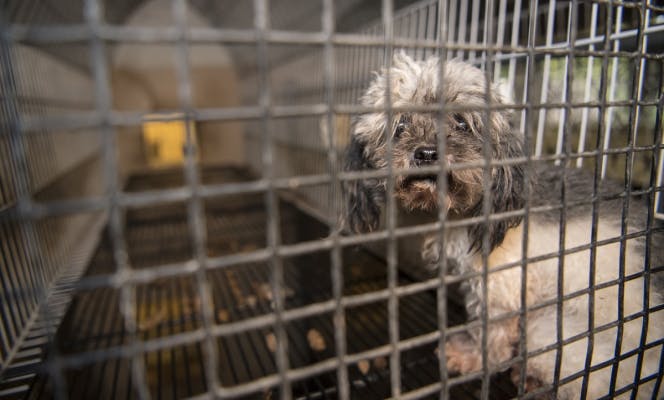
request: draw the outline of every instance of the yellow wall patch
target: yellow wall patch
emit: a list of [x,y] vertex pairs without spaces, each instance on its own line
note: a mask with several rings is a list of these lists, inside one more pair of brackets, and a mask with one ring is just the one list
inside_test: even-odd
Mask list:
[[[143,137],[145,149],[145,154],[149,165],[154,167],[178,165],[183,163],[184,159],[184,154],[183,150],[186,142],[186,135],[185,120],[157,121],[149,120],[150,116],[147,116],[147,120],[143,124]],[[193,122],[189,122],[189,128],[195,142],[195,128]]]

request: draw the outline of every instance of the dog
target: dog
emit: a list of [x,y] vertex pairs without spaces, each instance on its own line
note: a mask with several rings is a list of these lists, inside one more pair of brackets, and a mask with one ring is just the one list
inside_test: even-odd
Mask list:
[[[436,233],[417,238],[418,265],[427,271],[435,271],[446,259],[447,273],[471,276],[461,284],[468,319],[480,321],[484,311],[489,317],[486,331],[477,325],[446,337],[445,360],[450,374],[466,374],[483,370],[482,341],[487,340],[487,365],[492,373],[510,368],[514,384],[524,383],[525,391],[541,398],[578,399],[584,390],[588,399],[608,396],[612,382],[617,391],[636,380],[660,376],[664,330],[664,311],[649,312],[643,319],[644,296],[648,296],[649,308],[662,304],[661,277],[642,271],[664,264],[663,246],[655,244],[664,236],[655,228],[646,236],[647,207],[641,200],[630,198],[624,233],[621,222],[624,186],[600,181],[594,189],[594,177],[579,169],[558,167],[542,161],[525,162],[524,135],[512,128],[511,101],[477,67],[455,59],[442,63],[435,57],[416,62],[403,52],[395,54],[392,65],[377,72],[361,99],[361,105],[378,109],[387,108],[387,89],[393,110],[389,127],[387,110],[362,114],[354,121],[345,160],[345,171],[377,170],[386,172],[391,161],[393,186],[384,177],[350,180],[344,182],[345,222],[348,231],[361,234],[384,227],[386,199],[394,196],[399,224],[411,218],[419,223],[437,221],[442,208],[448,222],[486,216],[487,209],[494,218],[445,229],[444,241]],[[444,199],[439,197],[438,174],[430,169],[418,175],[417,168],[456,165],[468,162],[469,168],[449,168]],[[633,388],[639,398],[655,398],[656,379],[651,379]],[[440,112],[409,112],[402,109],[441,105]],[[522,310],[522,278],[526,279],[524,299],[527,312]],[[444,154],[438,154],[440,135],[444,135]],[[487,155],[495,162],[489,168],[481,165]],[[525,364],[520,356],[524,351],[528,353]],[[620,241],[621,234],[633,235]],[[622,287],[616,281],[625,276]],[[486,284],[481,275],[486,268]],[[523,211],[528,203],[532,212]],[[612,364],[617,355],[624,357]],[[630,389],[621,396],[630,397]],[[563,188],[566,202],[562,205]]]

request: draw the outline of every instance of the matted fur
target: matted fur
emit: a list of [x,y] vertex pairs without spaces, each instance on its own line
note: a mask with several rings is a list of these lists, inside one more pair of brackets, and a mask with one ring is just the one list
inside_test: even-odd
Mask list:
[[[443,86],[439,84],[440,66],[437,58],[416,62],[402,53],[395,55],[391,69],[378,72],[362,98],[362,105],[384,107],[386,87],[389,78],[392,107],[444,104],[469,109],[451,112],[441,118],[434,113],[395,113],[393,126],[387,127],[386,113],[380,112],[361,115],[354,124],[346,162],[346,170],[387,169],[387,143],[391,141],[393,168],[411,168],[443,162],[449,164],[483,160],[484,147],[488,142],[493,160],[507,160],[523,157],[522,137],[510,127],[510,112],[502,109],[485,112],[482,106],[508,104],[495,86],[487,89],[484,73],[469,64],[453,60],[443,65]],[[562,346],[560,374],[561,379],[584,370],[588,347],[589,296],[587,290],[592,275],[595,285],[604,284],[594,292],[593,327],[605,327],[593,335],[591,366],[615,358],[619,328],[611,326],[619,317],[618,285],[606,284],[620,277],[621,242],[600,245],[592,250],[595,263],[591,263],[591,250],[584,247],[561,258],[555,256],[527,264],[526,299],[528,307],[544,305],[526,314],[526,351],[533,352],[557,343],[557,305],[552,302],[558,299],[559,277],[564,296],[576,293],[562,302],[562,339],[576,339]],[[473,278],[462,283],[467,311],[471,319],[479,319],[485,306],[490,320],[487,333],[488,365],[495,370],[519,353],[520,323],[514,312],[521,310],[522,267],[496,268],[523,260],[524,225],[520,216],[494,222],[447,230],[444,250],[440,249],[438,237],[424,238],[421,244],[421,264],[431,269],[436,269],[442,256],[446,257],[452,273],[463,274],[489,269],[486,298],[481,278]],[[565,170],[548,165],[532,168],[533,182],[524,182],[524,164],[494,166],[489,173],[491,214],[519,210],[524,206],[527,186],[531,188],[530,206],[560,204],[564,176],[567,202],[587,201],[592,197],[593,179],[579,170]],[[428,213],[431,222],[437,218],[438,204],[443,204],[451,220],[483,215],[484,173],[480,167],[449,172],[447,198],[439,202],[436,176],[426,175],[396,176],[394,188],[401,215]],[[622,346],[618,354],[625,354],[639,348],[643,329],[647,328],[646,344],[664,338],[664,310],[649,314],[647,323],[637,314],[643,310],[646,280],[641,275],[646,264],[653,267],[664,263],[661,246],[651,245],[649,259],[645,258],[643,235],[624,242],[624,275],[633,277],[624,284],[623,318],[630,317],[622,326]],[[353,232],[366,232],[379,228],[386,194],[386,179],[368,179],[346,183],[347,225]],[[544,213],[533,213],[528,217],[527,258],[559,252],[560,214],[555,210]],[[476,329],[449,338],[446,347],[447,365],[450,372],[467,373],[481,369],[482,330]],[[592,206],[586,205],[566,209],[565,249],[588,245],[592,240]],[[553,382],[556,353],[555,349],[528,358],[526,368],[526,390],[531,391]],[[620,237],[622,199],[599,203],[596,241]],[[586,398],[598,398],[608,394],[611,371],[611,365],[590,373]],[[661,344],[643,352],[641,379],[659,372]],[[618,362],[616,389],[634,381],[637,355]],[[644,230],[646,218],[645,206],[631,198],[628,232]],[[579,377],[544,395],[567,399],[579,399],[583,381]],[[662,303],[661,291],[652,284],[656,279],[651,276],[650,308]],[[652,398],[654,384],[653,380],[638,388],[637,398]],[[435,151],[440,131],[446,134],[445,156],[438,156]],[[488,266],[482,260],[482,245],[485,235],[489,240]],[[603,184],[599,193],[621,193],[621,187]],[[513,362],[513,379],[517,382],[524,365]],[[661,239],[661,233],[654,233],[651,244]]]

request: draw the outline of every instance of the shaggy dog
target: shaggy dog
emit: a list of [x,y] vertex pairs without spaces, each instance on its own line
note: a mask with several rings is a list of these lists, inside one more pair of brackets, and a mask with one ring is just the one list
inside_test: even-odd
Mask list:
[[[395,55],[391,69],[378,72],[362,98],[363,106],[386,108],[388,80],[392,107],[399,108],[444,104],[445,114],[433,112],[393,112],[389,127],[386,111],[363,114],[355,121],[346,159],[346,170],[386,170],[391,159],[394,174],[394,193],[387,193],[387,178],[361,179],[345,183],[347,227],[356,234],[382,228],[386,196],[395,196],[400,224],[415,215],[418,221],[436,222],[441,205],[449,222],[483,216],[488,208],[493,218],[456,228],[447,227],[443,243],[436,234],[418,238],[419,264],[433,271],[445,256],[450,274],[470,274],[461,286],[469,319],[479,321],[485,308],[489,318],[486,334],[488,365],[492,373],[511,367],[513,381],[518,384],[524,372],[525,390],[546,397],[578,399],[584,389],[588,398],[596,399],[609,394],[612,380],[616,390],[641,379],[659,375],[664,334],[664,310],[643,313],[644,305],[652,308],[661,305],[661,290],[654,287],[655,274],[643,274],[644,269],[662,265],[661,234],[657,231],[646,236],[647,208],[635,198],[630,198],[625,229],[622,233],[623,187],[601,181],[595,190],[598,200],[593,208],[593,179],[580,170],[559,168],[540,162],[524,163],[523,136],[511,128],[509,104],[494,84],[487,88],[484,72],[468,64],[453,60],[444,64],[442,85],[438,58],[416,62],[403,53]],[[482,370],[483,331],[477,323],[464,332],[448,336],[445,348],[447,367],[451,373],[469,373]],[[468,168],[447,170],[446,198],[438,199],[437,172],[403,173],[407,169],[483,161],[488,148],[492,161],[513,161],[484,168],[476,164]],[[654,398],[655,378],[634,388],[639,398]],[[527,358],[524,369],[519,337],[524,326]],[[438,138],[445,133],[445,155],[438,154]],[[522,279],[525,275],[526,311],[522,310]],[[528,200],[531,210],[525,219],[523,208]],[[486,288],[480,273],[488,269]],[[568,206],[561,208],[563,188]]]

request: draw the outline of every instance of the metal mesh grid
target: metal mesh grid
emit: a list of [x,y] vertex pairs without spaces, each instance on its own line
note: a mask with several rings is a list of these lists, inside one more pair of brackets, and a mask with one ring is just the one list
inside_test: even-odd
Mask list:
[[[431,54],[463,57],[481,65],[496,78],[506,75],[516,99],[515,111],[522,113],[521,126],[534,150],[526,159],[593,164],[597,179],[607,173],[611,156],[623,157],[624,191],[616,196],[623,201],[623,232],[613,242],[654,234],[655,218],[650,212],[644,230],[628,233],[626,224],[630,198],[641,194],[653,205],[661,190],[661,144],[662,82],[647,86],[645,74],[662,75],[661,45],[648,43],[660,41],[662,8],[652,2],[550,3],[473,1],[470,7],[462,2],[424,2],[394,14],[392,1],[382,1],[382,23],[357,34],[335,33],[334,2],[322,1],[320,32],[273,31],[268,1],[253,1],[254,29],[187,28],[185,1],[172,0],[173,26],[166,28],[130,28],[107,23],[97,0],[84,1],[84,23],[58,26],[3,25],[3,74],[4,122],[8,135],[2,151],[11,165],[1,171],[13,179],[1,217],[8,236],[17,234],[16,223],[32,244],[16,246],[28,253],[9,263],[7,293],[13,289],[34,296],[28,303],[4,309],[3,317],[23,320],[10,329],[3,329],[3,372],[13,357],[14,342],[36,304],[46,305],[52,275],[36,279],[27,277],[24,265],[41,265],[35,261],[45,254],[37,245],[35,228],[48,218],[63,218],[83,212],[108,211],[109,227],[104,241],[112,256],[111,268],[78,280],[74,291],[108,298],[103,304],[117,304],[115,324],[122,327],[123,339],[115,344],[112,337],[98,338],[114,347],[84,347],[69,355],[49,340],[48,359],[37,368],[51,377],[51,391],[60,399],[85,388],[71,386],[66,373],[109,359],[121,359],[133,394],[140,398],[159,397],[158,387],[150,386],[153,360],[169,349],[202,353],[196,384],[203,392],[189,388],[176,396],[233,397],[275,391],[283,398],[301,396],[301,390],[324,393],[330,384],[338,397],[349,398],[358,372],[349,367],[371,358],[388,357],[389,392],[380,394],[403,398],[421,398],[440,392],[442,398],[471,377],[449,378],[441,362],[439,377],[412,385],[407,378],[410,349],[443,342],[450,329],[444,319],[450,308],[440,300],[430,332],[408,337],[402,324],[408,297],[438,289],[438,298],[445,298],[450,277],[442,276],[420,282],[398,283],[395,239],[417,232],[445,231],[442,223],[406,228],[395,226],[394,202],[388,202],[392,222],[385,231],[359,236],[341,236],[337,224],[341,180],[371,177],[371,173],[339,172],[340,153],[347,141],[347,116],[368,111],[354,103],[367,81],[367,71],[388,62],[393,48],[405,47],[418,58]],[[253,120],[258,129],[247,134],[250,149],[257,153],[247,159],[260,178],[228,182],[205,182],[204,173],[196,165],[191,131],[182,182],[152,191],[122,189],[115,145],[116,129],[141,123],[142,113],[115,111],[112,106],[106,46],[122,42],[167,43],[175,46],[180,111],[193,121]],[[14,70],[8,50],[21,43],[82,43],[89,51],[94,97],[94,111],[30,114],[10,109],[17,104]],[[101,195],[41,202],[34,194],[29,145],[41,130],[99,131],[106,188]],[[186,59],[190,44],[216,42],[256,46],[256,76],[259,89],[257,106],[199,109],[192,104],[191,71]],[[143,268],[131,257],[131,236],[124,212],[132,208],[156,206],[170,202],[182,202],[181,221],[189,239],[182,259],[169,259],[167,254],[150,268]],[[264,241],[244,253],[233,248],[210,254],[211,243],[221,238],[211,232],[205,201],[236,195],[257,195],[265,212]],[[232,286],[225,294],[213,293],[210,281],[247,263],[267,263],[269,267],[255,273],[276,295],[264,314],[239,319],[219,317],[215,296],[233,296]],[[225,341],[258,329],[275,329],[272,367],[257,375],[229,378],[219,352]],[[287,259],[322,251],[329,260],[331,298],[289,306]],[[345,263],[347,246],[384,240],[388,241],[386,286],[367,288],[366,293],[347,293]],[[279,194],[286,189],[300,206],[315,209],[328,225],[319,236],[291,244],[280,228],[288,219],[279,202]],[[386,301],[384,341],[361,350],[351,347],[351,323],[345,322],[352,308]],[[293,339],[292,326],[327,314],[327,342],[336,344],[328,357],[304,361],[293,358],[303,339]],[[299,80],[303,88],[280,84],[279,68],[293,71],[293,64],[271,65],[270,50],[278,45],[319,48],[293,61],[307,65],[307,57],[320,62],[312,79]],[[191,330],[164,329],[165,335],[146,336],[141,328],[141,305],[152,307],[170,295],[182,302],[167,312],[191,325]],[[179,289],[199,299],[187,305],[185,296],[146,291],[145,286],[181,276]],[[583,101],[568,89],[577,77],[571,65],[580,60],[586,67]],[[617,93],[621,59],[634,82],[623,99]],[[625,143],[615,143],[616,110],[627,109]],[[635,159],[648,159],[646,181],[633,189]],[[490,369],[484,364],[479,398],[493,398],[496,391],[489,383]],[[562,89],[557,100],[549,90],[556,62],[561,73],[556,78]],[[595,65],[601,64],[599,96],[590,96]],[[316,381],[324,390],[298,387],[302,379],[328,374]],[[301,151],[302,160],[292,160],[286,149],[318,150],[317,158]],[[597,111],[597,138],[588,138],[590,115]],[[563,191],[560,221],[564,232],[566,203]],[[598,245],[596,229],[587,248],[593,253]],[[184,307],[195,309],[196,318],[186,322]],[[578,140],[575,135],[574,113],[581,113]],[[536,73],[542,70],[542,88],[534,87]],[[643,275],[645,281],[662,267],[656,266]],[[590,29],[579,31],[582,21],[590,21]],[[616,282],[624,296],[624,275]],[[544,211],[528,204],[525,213]],[[653,135],[644,145],[642,132]],[[522,346],[522,358],[533,356]],[[524,380],[516,393],[524,395]],[[645,298],[645,315],[652,311]],[[593,141],[602,145],[587,151]],[[661,346],[661,339],[647,346]],[[227,275],[220,282],[233,282]],[[58,314],[46,307],[45,314]],[[513,33],[507,46],[507,31]],[[37,266],[39,274],[49,270]],[[588,357],[585,378],[591,365]],[[306,130],[323,133],[306,135]]]
[[[118,308],[119,293],[118,289],[101,288],[77,294],[59,329],[58,345],[64,355],[91,351],[107,351],[127,344],[127,337]],[[165,278],[136,287],[137,327],[141,340],[150,340],[199,329],[202,323],[201,304],[193,277]],[[127,233],[129,257],[134,268],[143,269],[190,259],[192,250],[186,227],[186,210],[182,203],[154,208],[134,210],[127,215]],[[211,272],[208,277],[212,290],[215,323],[235,322],[272,313],[274,308],[268,262],[239,265]],[[265,213],[260,194],[226,199],[217,199],[206,203],[206,224],[209,238],[207,254],[213,256],[251,251],[265,246]],[[150,352],[143,356],[147,369],[146,382],[153,396],[175,398],[188,397],[206,392],[207,384],[203,377],[203,346],[197,342]],[[222,337],[217,340],[221,384],[227,386],[249,382],[276,372],[274,334],[269,326]],[[285,309],[294,309],[331,299],[333,290],[328,273],[331,264],[324,251],[284,259]],[[289,355],[289,363],[298,369],[324,360],[335,354],[333,315],[329,312],[293,321],[286,326],[286,333],[293,348]],[[69,380],[87,383],[70,387],[68,395],[73,398],[88,398],[100,387],[114,387],[107,395],[111,398],[130,398],[135,396],[128,361],[114,357],[67,371]],[[349,352],[353,354],[369,351],[388,342],[386,303],[382,301],[351,308],[344,318],[348,333]],[[381,290],[386,287],[384,264],[381,259],[364,250],[346,249],[344,253],[344,296],[356,296]],[[356,361],[348,371],[352,395],[364,398],[383,398],[389,396],[387,358],[379,356]],[[408,340],[437,329],[434,297],[425,291],[403,297],[400,308],[405,317],[400,323],[403,340]],[[306,238],[325,235],[326,227],[287,203],[280,203],[281,234],[286,244]],[[436,380],[434,344],[428,344],[407,352],[402,363],[405,375],[414,388]],[[298,398],[323,398],[337,395],[336,377],[330,371],[293,384],[294,396]],[[114,268],[109,233],[106,232],[85,276],[113,273]],[[180,170],[132,177],[126,189],[131,191],[183,180]],[[49,397],[50,393],[48,379],[35,382],[29,398]],[[207,169],[203,175],[218,181],[243,172],[224,169]],[[462,305],[451,303],[448,320],[459,322],[464,318]],[[465,385],[455,389],[456,398],[473,398],[474,385]],[[505,381],[496,381],[495,388],[505,399],[515,392]],[[275,391],[267,388],[261,396],[277,396]],[[401,276],[401,285],[413,284],[407,277]]]

